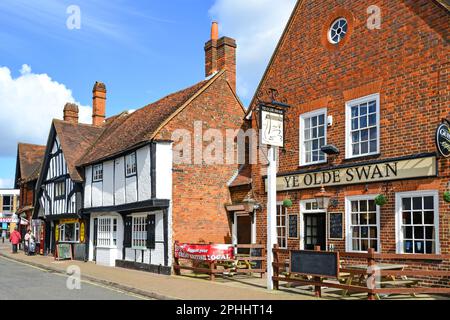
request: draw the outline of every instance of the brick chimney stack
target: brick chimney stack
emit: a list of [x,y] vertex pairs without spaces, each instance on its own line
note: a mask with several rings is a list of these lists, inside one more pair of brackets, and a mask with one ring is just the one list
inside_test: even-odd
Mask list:
[[212,76],[215,72],[225,70],[227,79],[234,91],[236,91],[236,51],[237,45],[234,39],[227,37],[222,37],[219,39],[218,23],[213,21],[211,29],[211,38],[205,45],[205,71],[206,77]]
[[79,115],[79,109],[77,105],[72,103],[66,103],[63,113],[64,113],[64,121],[70,122],[75,124],[78,123]]
[[107,92],[105,84],[101,82],[96,82],[93,88],[93,105],[92,124],[95,126],[99,126],[103,125],[105,119],[106,103],[106,94]]

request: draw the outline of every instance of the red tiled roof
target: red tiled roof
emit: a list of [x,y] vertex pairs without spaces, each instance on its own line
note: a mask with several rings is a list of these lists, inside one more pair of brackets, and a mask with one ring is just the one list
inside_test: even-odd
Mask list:
[[251,174],[251,166],[249,165],[244,165],[239,171],[236,176],[229,185],[229,187],[234,187],[248,185],[252,183]]
[[72,180],[77,181],[82,181],[83,179],[78,171],[76,167],[76,163],[89,147],[92,145],[105,129],[105,127],[97,127],[85,124],[75,123],[54,119],[53,124],[60,142],[68,168],[68,170]]
[[167,120],[182,106],[206,85],[210,80],[204,80],[188,88],[169,95],[130,114],[123,113],[108,119],[101,135],[82,157],[77,161],[77,165],[80,166],[94,163],[122,153],[135,147],[151,140],[153,135],[163,123]]
[[19,143],[18,146],[18,158],[20,169],[20,175],[19,179],[23,181],[31,181],[38,178],[40,171],[45,152],[45,146],[31,144]]

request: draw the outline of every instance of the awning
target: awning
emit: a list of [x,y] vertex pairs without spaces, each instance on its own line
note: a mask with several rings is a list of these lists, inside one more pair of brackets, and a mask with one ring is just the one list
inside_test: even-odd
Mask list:
[[28,220],[27,220],[23,218],[21,218],[20,221],[20,225],[28,225],[29,224]]

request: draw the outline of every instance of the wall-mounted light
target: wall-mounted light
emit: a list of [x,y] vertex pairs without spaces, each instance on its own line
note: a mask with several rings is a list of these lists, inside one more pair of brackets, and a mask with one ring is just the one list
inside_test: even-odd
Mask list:
[[322,185],[320,192],[319,192],[314,195],[318,208],[321,209],[327,210],[328,209],[330,204],[330,200],[332,196],[332,194],[326,192],[324,187]]

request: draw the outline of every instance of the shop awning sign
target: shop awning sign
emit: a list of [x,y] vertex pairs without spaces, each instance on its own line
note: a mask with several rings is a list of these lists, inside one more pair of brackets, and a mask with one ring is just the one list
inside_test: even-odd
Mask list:
[[447,123],[442,123],[438,128],[436,134],[436,143],[440,154],[445,157],[450,157],[450,125]]

